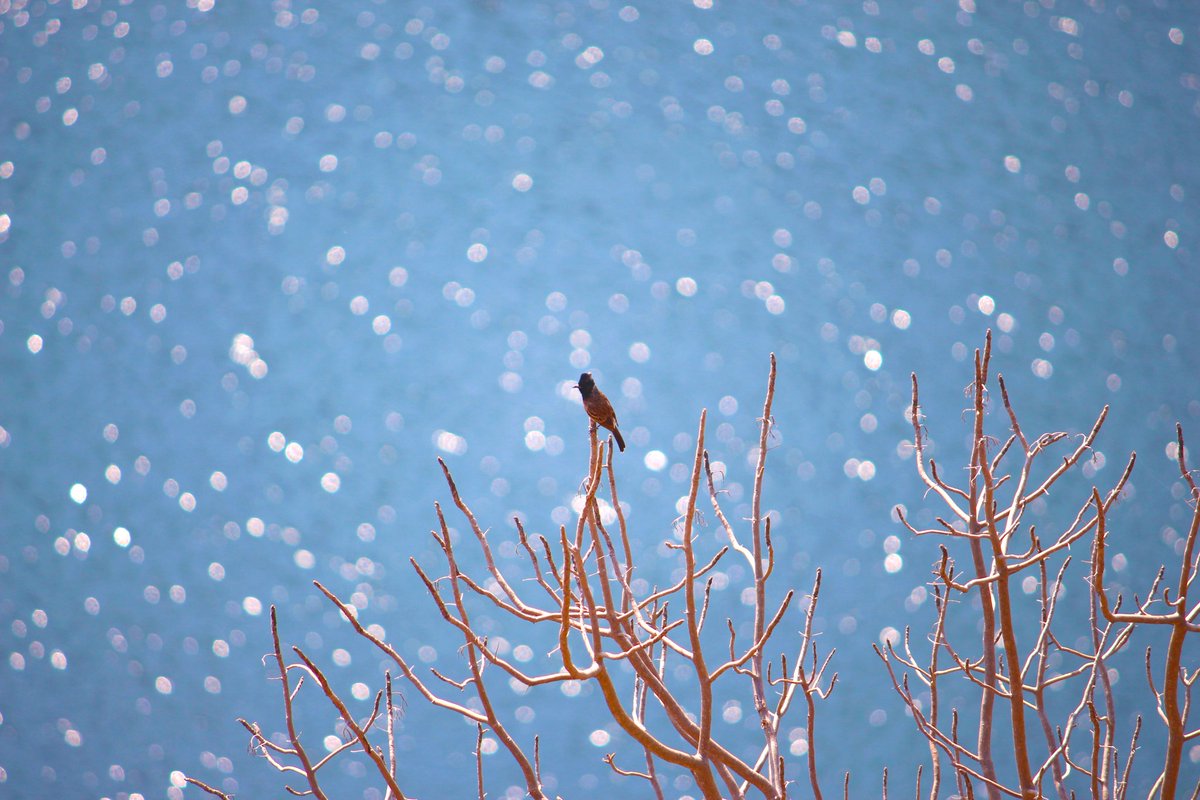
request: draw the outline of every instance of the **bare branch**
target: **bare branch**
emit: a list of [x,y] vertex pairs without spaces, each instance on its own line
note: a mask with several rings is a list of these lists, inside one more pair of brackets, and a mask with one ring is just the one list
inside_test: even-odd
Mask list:
[[232,800],[231,796],[197,779],[190,777],[184,777],[186,783],[193,785],[209,794],[224,800]]

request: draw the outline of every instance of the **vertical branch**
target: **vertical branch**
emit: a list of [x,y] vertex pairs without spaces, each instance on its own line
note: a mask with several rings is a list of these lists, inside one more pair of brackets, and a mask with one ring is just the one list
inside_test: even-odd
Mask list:
[[[753,641],[758,643],[762,639],[767,616],[766,601],[766,577],[764,573],[761,500],[762,496],[762,486],[768,449],[768,438],[772,423],[771,413],[775,389],[777,362],[773,352],[770,357],[770,369],[760,428],[758,458],[755,473],[751,503],[751,519],[754,587],[755,595],[753,631]],[[752,686],[753,700],[766,740],[767,761],[771,783],[782,794],[785,790],[776,768],[779,758],[777,727],[768,707],[764,683],[763,647],[752,657],[750,681]]]
[[[662,789],[658,782],[653,754],[648,748],[644,748],[647,780],[653,788],[656,800],[664,800]],[[648,697],[644,680],[639,677],[635,682],[635,688],[640,682],[641,692],[635,692],[636,696],[634,707],[635,718],[639,724],[645,725],[645,718],[646,704]]]
[[1104,655],[1104,644],[1112,624],[1102,633],[1099,624],[1098,605],[1095,593],[1091,592],[1089,596],[1089,626],[1091,630],[1094,654],[1093,681],[1097,683],[1101,692],[1106,714],[1103,718],[1105,735],[1103,749],[1105,756],[1102,768],[1101,783],[1107,787],[1111,764],[1112,780],[1116,780],[1114,759],[1116,755],[1115,741],[1117,720],[1113,690]]
[[1024,677],[1013,615],[1013,600],[1011,596],[1011,572],[1004,549],[1004,542],[995,520],[995,484],[987,460],[983,459],[980,465],[980,470],[984,480],[984,507],[986,518],[986,530],[993,549],[993,568],[997,577],[995,581],[1002,639],[1008,664],[1008,677],[1010,712],[1013,738],[1014,756],[1022,796],[1036,796],[1029,759],[1025,718]]
[[[682,546],[685,560],[684,590],[685,596],[685,618],[692,652],[691,657],[698,682],[700,706],[700,723],[696,746],[696,755],[705,766],[711,759],[713,705],[712,686],[700,639],[699,612],[696,597],[696,566],[693,537],[697,498],[704,454],[706,410],[702,410],[697,435],[697,441],[687,507],[685,514]],[[713,776],[706,766],[703,770],[694,771],[706,796],[719,796]]]
[[621,578],[622,592],[622,602],[621,609],[623,613],[629,611],[634,600],[630,587],[634,566],[631,546],[628,533],[626,520],[619,500],[616,481],[612,463],[613,459],[613,451],[610,447],[607,454],[607,469],[609,477],[609,486],[612,505],[617,518],[624,558],[623,565],[614,564],[614,570],[618,570]]
[[1101,764],[1101,744],[1102,740],[1101,723],[1093,701],[1089,698],[1086,703],[1092,730],[1092,743],[1090,767],[1089,771],[1092,794],[1093,798],[1101,798],[1101,779],[1100,781]]
[[1188,603],[1189,590],[1197,575],[1194,559],[1200,527],[1200,491],[1186,466],[1186,454],[1182,426],[1177,424],[1177,462],[1182,476],[1190,489],[1193,513],[1181,560],[1180,573],[1174,599],[1169,599],[1164,591],[1164,598],[1174,609],[1171,619],[1171,630],[1164,670],[1164,682],[1162,702],[1168,737],[1163,775],[1162,798],[1175,797],[1186,738],[1187,704],[1180,708],[1180,684],[1187,678],[1182,663],[1185,638],[1192,628]]
[[477,723],[476,750],[475,748],[476,764],[477,792],[478,800],[484,800],[485,796],[484,783],[483,761],[482,758],[483,728],[482,724]]
[[[385,672],[385,697],[387,718],[386,731],[388,747],[388,772],[394,781],[396,777],[395,735],[394,731],[395,711],[391,672],[389,670]],[[390,785],[385,796],[385,800],[392,800]]]
[[[1036,650],[1038,661],[1032,691],[1036,712],[1046,744],[1055,788],[1060,800],[1068,800],[1064,769],[1065,755],[1060,752],[1048,714],[1045,700],[1046,688],[1046,673],[1049,663],[1051,639],[1050,628],[1057,605],[1058,590],[1067,566],[1065,561],[1059,572],[1052,593],[1047,580],[1048,575],[1045,559],[1038,563],[1041,613],[1038,645]],[[1091,601],[1094,609],[1095,603],[1093,594]]]
[[319,785],[316,771],[307,753],[301,743],[295,723],[293,704],[293,695],[290,685],[287,667],[284,661],[279,640],[276,608],[272,604],[270,618],[274,656],[277,663],[281,681],[285,707],[285,720],[289,739],[299,760],[313,796],[321,800],[328,800]]
[[[945,638],[945,625],[949,604],[949,586],[944,595],[940,586],[934,584],[934,591],[937,614],[930,656],[929,680],[930,702],[929,724],[936,730],[938,724],[940,708],[940,695],[938,677],[938,655],[943,646],[947,646]],[[930,800],[938,800],[941,782],[940,752],[936,740],[928,738],[931,762],[931,773]]]
[[1135,721],[1134,728],[1129,746],[1127,752],[1126,764],[1116,788],[1114,795],[1117,800],[1125,800],[1128,788],[1130,775],[1137,750],[1137,744],[1140,734],[1142,722],[1142,716],[1138,715]]
[[974,800],[975,794],[970,772],[962,766],[959,759],[958,715],[956,709],[952,712],[951,731],[951,738],[955,747],[952,751],[952,757],[956,767],[956,774],[959,790],[959,795],[970,800]]
[[805,694],[806,706],[806,728],[808,739],[808,751],[806,758],[809,780],[815,800],[822,800],[823,796],[820,788],[817,770],[817,761],[815,736],[816,716],[814,693],[806,690]]
[[[807,704],[806,725],[808,747],[807,760],[810,784],[815,800],[822,800],[823,795],[820,787],[817,773],[815,696],[827,696],[832,691],[837,679],[836,673],[822,695],[819,685],[814,685],[810,681],[818,684],[823,676],[824,666],[818,667],[816,648],[812,633],[812,626],[821,586],[822,570],[817,569],[814,584],[806,614],[802,637],[803,646],[797,660],[798,675],[804,675],[805,649],[811,648],[812,656],[812,674],[804,677],[801,684]],[[786,792],[786,784],[781,782],[780,790]],[[826,658],[825,665],[829,662],[832,652]]]
[[[977,742],[977,750],[989,800],[999,800],[998,779],[992,749],[992,738],[994,722],[994,704],[997,691],[996,626],[995,600],[990,582],[980,582],[978,589],[982,605],[983,625],[981,643],[984,665],[984,688],[980,700],[980,718]],[[979,481],[982,469],[987,466],[987,442],[983,428],[987,377],[991,348],[991,332],[989,328],[982,356],[978,349],[975,353],[975,375],[973,387],[974,408],[971,463],[969,477],[970,513],[968,523],[969,545],[977,578],[984,578],[991,573],[985,561],[981,539],[983,524],[980,519],[980,492]]]

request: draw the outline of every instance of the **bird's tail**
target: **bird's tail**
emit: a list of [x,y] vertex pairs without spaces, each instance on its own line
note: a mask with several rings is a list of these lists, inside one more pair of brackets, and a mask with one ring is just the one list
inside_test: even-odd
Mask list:
[[625,444],[622,436],[619,430],[614,426],[612,432],[616,440],[619,450],[619,451],[623,452],[625,448]]

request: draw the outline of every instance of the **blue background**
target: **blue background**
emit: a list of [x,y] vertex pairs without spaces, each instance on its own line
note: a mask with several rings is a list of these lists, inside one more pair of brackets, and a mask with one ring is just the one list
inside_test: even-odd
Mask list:
[[[269,650],[266,606],[279,606],[283,635],[328,668],[339,689],[380,682],[380,663],[309,585],[316,578],[359,604],[409,658],[461,676],[457,645],[406,562],[412,555],[439,573],[432,502],[449,498],[434,457],[443,456],[494,541],[511,541],[513,515],[548,536],[575,519],[570,506],[587,468],[586,424],[572,384],[588,368],[615,403],[630,448],[616,460],[643,579],[664,584],[678,561],[665,547],[686,482],[700,409],[708,408],[711,455],[725,465],[727,515],[744,528],[769,352],[780,357],[775,433],[765,489],[780,551],[780,584],[807,589],[822,566],[821,648],[838,647],[839,688],[820,711],[826,790],[851,768],[858,791],[874,792],[882,765],[904,786],[927,753],[869,648],[888,628],[928,630],[932,602],[916,603],[937,543],[907,536],[891,515],[898,502],[924,524],[943,510],[924,498],[906,448],[910,372],[920,374],[927,421],[948,477],[963,474],[971,354],[987,328],[1027,431],[1088,429],[1104,403],[1112,407],[1094,462],[1040,512],[1045,531],[1071,517],[1093,482],[1110,487],[1131,450],[1141,459],[1112,531],[1127,566],[1113,584],[1143,590],[1159,563],[1175,565],[1189,513],[1168,448],[1176,420],[1200,432],[1196,198],[1200,195],[1200,13],[1181,2],[827,3],[416,3],[0,2],[0,690],[0,794],[16,797],[180,797],[178,770],[247,797],[284,796],[277,774],[247,754],[237,715],[280,729],[279,690],[259,658]],[[495,691],[523,742],[542,732],[544,769],[564,797],[611,797],[605,751],[640,762],[591,693],[516,695],[498,680]],[[472,796],[474,730],[406,690],[402,784],[416,796]],[[1118,741],[1127,741],[1134,713],[1148,714],[1137,784],[1144,793],[1159,767],[1163,738],[1138,661],[1147,637],[1118,668]],[[336,716],[315,693],[305,703],[305,735],[316,751]],[[754,753],[754,713],[747,693],[721,735]],[[545,650],[536,634],[480,611],[491,635]],[[744,581],[731,557],[717,609],[736,614]],[[487,760],[490,797],[518,779],[503,753]],[[337,773],[341,796],[374,797],[348,767]],[[1079,612],[1087,587],[1075,571],[1063,602]],[[711,518],[699,545],[710,554],[720,539]],[[974,623],[968,606],[959,620],[968,651]],[[1193,747],[1184,785],[1200,773]],[[588,743],[602,727],[612,744]]]

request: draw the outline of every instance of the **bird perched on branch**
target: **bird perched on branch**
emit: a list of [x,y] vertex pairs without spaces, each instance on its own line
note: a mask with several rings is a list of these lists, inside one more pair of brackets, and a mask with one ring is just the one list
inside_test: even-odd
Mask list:
[[597,388],[590,372],[583,372],[575,386],[581,393],[584,407],[592,422],[610,431],[613,435],[620,451],[625,450],[625,443],[619,430],[616,414],[609,400],[604,393]]

